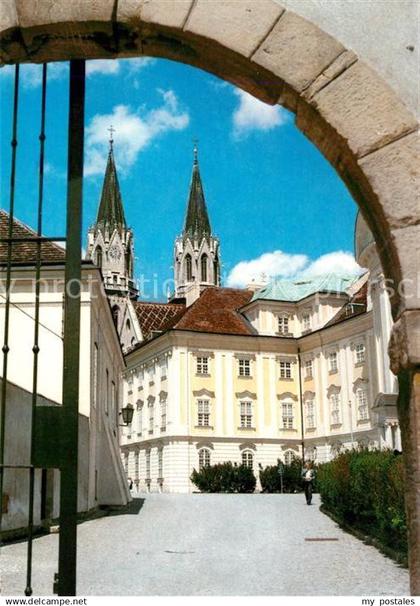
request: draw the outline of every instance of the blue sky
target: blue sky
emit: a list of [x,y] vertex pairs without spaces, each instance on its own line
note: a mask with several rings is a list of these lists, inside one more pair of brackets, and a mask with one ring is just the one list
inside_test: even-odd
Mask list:
[[[191,171],[193,139],[198,139],[200,168],[213,231],[220,237],[225,285],[244,285],[252,276],[258,280],[261,273],[289,277],[301,272],[314,273],[336,270],[353,271],[357,268],[349,252],[353,252],[353,234],[356,206],[340,179],[319,152],[295,127],[292,114],[279,107],[272,108],[203,71],[165,60],[135,60],[88,62],[86,110],[86,147],[84,197],[84,233],[94,220],[101,191],[110,124],[115,125],[115,152],[127,220],[135,232],[136,272],[161,284],[172,275],[173,241],[182,229]],[[68,64],[53,64],[49,69],[47,108],[46,175],[44,231],[50,235],[62,235],[64,231],[68,68]],[[17,175],[16,216],[34,226],[36,209],[40,90],[40,66],[22,67]],[[7,209],[9,192],[12,89],[12,67],[0,69],[0,141],[1,149],[0,196],[1,206]],[[154,295],[162,298],[162,290]]]

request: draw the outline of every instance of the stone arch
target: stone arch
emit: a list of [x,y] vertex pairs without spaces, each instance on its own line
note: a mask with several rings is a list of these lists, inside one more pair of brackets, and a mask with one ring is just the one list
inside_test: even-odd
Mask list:
[[0,62],[10,63],[127,57],[144,55],[176,60],[207,70],[271,104],[280,103],[295,113],[297,126],[318,148],[337,171],[358,204],[375,239],[385,276],[393,281],[391,304],[395,323],[390,345],[391,368],[399,375],[400,392],[399,405],[408,480],[407,505],[410,529],[410,562],[413,594],[420,592],[420,537],[420,521],[417,513],[420,507],[420,464],[418,454],[420,435],[420,311],[420,290],[417,285],[417,268],[412,256],[418,248],[420,225],[418,213],[418,165],[419,145],[417,121],[398,96],[377,73],[337,40],[313,24],[272,0],[245,1],[225,0],[179,0],[168,5],[164,0],[104,0],[100,2],[57,0],[4,0],[1,4]]

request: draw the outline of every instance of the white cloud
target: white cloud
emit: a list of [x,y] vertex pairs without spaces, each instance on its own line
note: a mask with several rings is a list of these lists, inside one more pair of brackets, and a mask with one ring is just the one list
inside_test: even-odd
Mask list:
[[189,120],[188,113],[180,110],[178,100],[174,91],[159,91],[164,99],[161,106],[147,112],[143,108],[133,111],[128,105],[121,105],[115,106],[110,114],[94,116],[86,129],[86,151],[85,176],[103,175],[109,146],[109,128],[111,123],[115,129],[114,137],[115,145],[114,150],[119,169],[123,172],[127,171],[135,162],[139,153],[156,137],[171,130],[181,130],[187,127]]
[[111,60],[92,60],[86,62],[86,72],[87,76],[91,76],[95,74],[108,75],[114,75],[120,72],[121,65],[119,61],[110,59]]
[[244,287],[253,280],[259,283],[262,279],[265,281],[276,276],[287,277],[291,277],[304,268],[308,262],[308,257],[303,254],[288,254],[278,250],[272,252],[264,253],[258,258],[247,261],[241,261],[232,269],[227,278],[227,286],[231,286]]
[[248,134],[251,130],[259,130],[266,131],[282,125],[289,121],[288,113],[282,107],[269,105],[241,90],[235,88],[234,93],[239,99],[239,103],[233,114],[233,134],[238,137]]
[[278,250],[266,253],[255,259],[240,262],[232,269],[227,278],[227,286],[236,287],[245,287],[253,281],[258,282],[265,282],[275,278],[293,279],[303,276],[317,276],[330,273],[342,273],[358,275],[364,270],[357,264],[354,257],[350,252],[337,251],[325,254],[312,262],[306,254],[288,254]]
[[330,273],[341,273],[356,274],[361,273],[362,269],[357,263],[354,257],[354,255],[349,252],[341,251],[337,251],[325,254],[314,261],[310,263],[308,267],[304,271],[304,276],[315,276]]
[[[108,59],[102,60],[91,60],[86,62],[86,73],[89,78],[99,75],[107,76],[114,76],[120,74],[124,71],[130,76],[134,76],[139,73],[142,69],[155,63],[155,59],[148,57],[117,60]],[[22,64],[20,70],[20,78],[22,83],[25,88],[35,88],[41,85],[42,81],[42,66],[37,64]],[[47,79],[49,82],[63,79],[67,76],[69,68],[68,62],[54,62],[48,64],[47,73]],[[0,69],[0,77],[13,77],[15,68],[9,65]]]
[[[41,85],[42,81],[42,66],[37,64],[21,64],[20,69],[19,77],[25,89],[35,88]],[[68,72],[68,63],[64,62],[57,62],[53,63],[49,63],[47,69],[47,80],[49,81],[58,80],[64,77]],[[0,77],[14,77],[15,67],[9,65],[4,67],[0,71]]]

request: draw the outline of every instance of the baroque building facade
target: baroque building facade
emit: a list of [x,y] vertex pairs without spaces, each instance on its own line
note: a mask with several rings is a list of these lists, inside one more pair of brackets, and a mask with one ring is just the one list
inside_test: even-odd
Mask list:
[[252,466],[258,476],[258,467],[301,456],[320,462],[327,461],[344,449],[360,446],[401,449],[396,407],[397,388],[395,378],[390,371],[386,348],[391,328],[389,300],[374,241],[362,217],[358,216],[355,234],[356,259],[367,270],[360,276],[330,274],[292,281],[276,280],[260,287],[252,284],[246,290],[220,287],[220,243],[212,234],[195,150],[193,170],[183,233],[175,242],[175,293],[167,303],[133,301],[140,334],[139,341],[126,351],[126,369],[123,374],[123,402],[134,407],[133,421],[121,435],[122,460],[126,471],[139,491],[190,492],[194,490],[190,477],[193,469],[227,460]]

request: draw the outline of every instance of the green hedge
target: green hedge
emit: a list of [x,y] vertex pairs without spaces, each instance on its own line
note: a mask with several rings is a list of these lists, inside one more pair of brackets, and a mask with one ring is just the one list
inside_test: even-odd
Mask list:
[[404,500],[404,471],[402,458],[389,451],[352,450],[341,454],[329,463],[322,464],[318,467],[317,484],[323,506],[344,522],[357,528],[395,550],[407,554],[407,531]]
[[209,466],[205,466],[199,472],[194,469],[190,479],[201,492],[212,493],[222,492],[223,493],[253,493],[256,485],[256,479],[253,470],[244,465],[235,465],[230,462],[225,462]]
[[[303,492],[303,484],[301,476],[302,468],[302,459],[298,457],[295,457],[290,464],[283,464],[283,492],[288,493]],[[275,493],[281,493],[281,477],[279,471],[279,465],[280,461],[278,459],[278,464],[273,466],[268,466],[262,469],[261,465],[259,474],[262,492]]]

